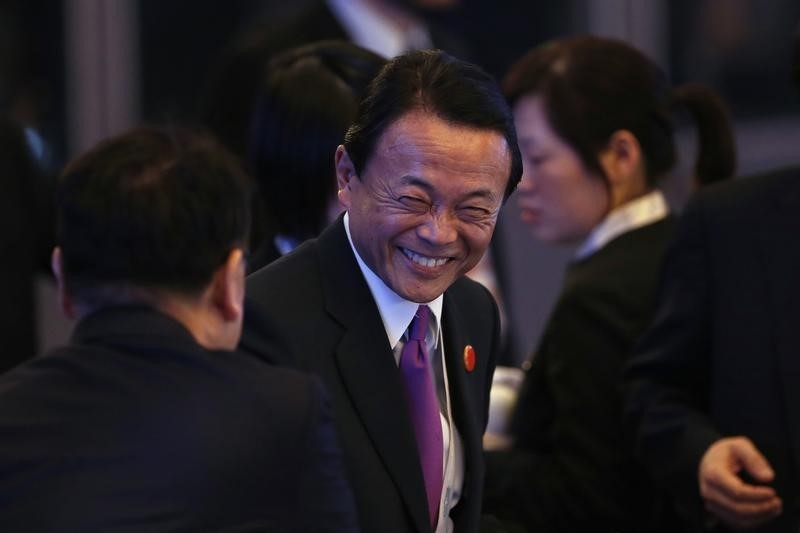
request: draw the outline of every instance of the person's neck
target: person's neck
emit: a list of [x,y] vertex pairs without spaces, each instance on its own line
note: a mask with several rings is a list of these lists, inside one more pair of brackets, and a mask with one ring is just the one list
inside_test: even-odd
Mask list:
[[94,312],[109,306],[142,304],[148,306],[174,319],[184,326],[199,345],[209,350],[232,350],[236,346],[238,338],[217,314],[210,302],[207,294],[189,295],[149,288],[129,287],[118,287],[113,291],[107,291],[99,301],[92,304],[79,300],[75,304],[76,318],[81,319]]
[[199,345],[209,350],[233,350],[237,343],[235,338],[233,339],[226,326],[212,307],[208,305],[203,296],[160,295],[151,302],[156,309],[181,323],[191,334]]
[[655,190],[648,182],[643,174],[622,182],[613,187],[611,193],[611,199],[609,207],[610,212]]

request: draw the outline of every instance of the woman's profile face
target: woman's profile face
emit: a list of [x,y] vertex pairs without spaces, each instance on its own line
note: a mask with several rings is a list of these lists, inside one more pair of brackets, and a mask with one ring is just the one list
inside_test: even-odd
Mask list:
[[587,236],[591,229],[601,221],[609,210],[609,193],[603,177],[587,169],[577,152],[553,131],[547,118],[542,100],[537,96],[524,96],[514,107],[515,122],[524,166],[523,178],[517,190],[517,198],[523,221],[530,225],[534,236],[543,242],[558,243],[578,242]]

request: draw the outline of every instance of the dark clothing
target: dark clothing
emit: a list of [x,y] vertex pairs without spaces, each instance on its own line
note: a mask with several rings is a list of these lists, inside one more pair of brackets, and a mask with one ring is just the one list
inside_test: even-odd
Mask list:
[[273,368],[248,355],[204,350],[181,324],[146,307],[120,307],[96,312],[78,323],[69,344],[21,366],[0,379],[0,531],[356,531],[351,495],[345,480],[335,436],[320,384],[314,379],[289,370]]
[[53,247],[54,219],[52,182],[38,168],[28,147],[23,130],[10,120],[0,117],[0,214],[0,255],[3,259],[0,269],[0,277],[3,281],[2,298],[0,302],[0,374],[38,353],[37,331],[36,278],[39,272],[46,272],[49,268],[49,258]]
[[[308,241],[291,253],[248,277],[248,301],[243,347],[281,356],[279,362],[319,374],[332,395],[336,424],[344,452],[345,462],[355,495],[362,531],[379,533],[430,532],[424,484],[414,434],[404,397],[403,383],[376,304],[350,247],[341,217],[316,239]],[[500,325],[497,309],[486,288],[462,277],[444,293],[442,331],[454,422],[463,440],[466,467],[462,498],[451,514],[458,533],[479,530],[484,467],[480,441],[488,418],[489,390],[499,344]],[[466,370],[462,355],[469,344],[476,352],[475,370]]]
[[521,389],[512,420],[513,451],[489,453],[487,466],[486,511],[516,521],[537,532],[648,532],[652,506],[652,491],[642,470],[634,461],[631,448],[623,435],[621,369],[628,359],[636,340],[649,324],[655,305],[658,279],[663,255],[675,225],[671,217],[620,235],[590,256],[571,265],[566,274],[564,285]]
[[675,244],[668,253],[656,320],[639,345],[627,371],[629,391],[627,407],[628,422],[635,432],[636,454],[665,489],[689,524],[701,532],[705,518],[698,485],[698,463],[709,445],[724,436],[747,435],[776,471],[774,486],[783,501],[783,515],[771,524],[748,531],[797,533],[800,522],[800,493],[798,483],[800,471],[800,276],[800,169],[789,169],[763,177],[742,179],[700,191],[684,213]]
[[247,270],[248,274],[256,271],[260,269],[281,257],[281,253],[275,245],[273,238],[267,238],[258,245],[249,256],[247,262]]

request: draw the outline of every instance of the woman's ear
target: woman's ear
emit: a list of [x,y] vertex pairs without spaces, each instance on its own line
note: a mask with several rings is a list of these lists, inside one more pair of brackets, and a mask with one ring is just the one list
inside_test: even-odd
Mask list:
[[612,208],[643,194],[647,191],[647,185],[646,170],[642,150],[637,138],[629,130],[618,130],[611,135],[606,147],[599,153],[599,160],[608,180],[612,194]]
[[641,148],[637,139],[629,130],[618,130],[612,134],[605,148],[601,151],[599,159],[602,167],[610,181],[625,179],[627,175],[635,171],[641,162]]

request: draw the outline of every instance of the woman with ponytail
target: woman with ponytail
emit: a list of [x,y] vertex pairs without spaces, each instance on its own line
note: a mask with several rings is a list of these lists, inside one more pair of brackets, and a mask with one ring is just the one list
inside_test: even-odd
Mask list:
[[529,224],[534,237],[544,242],[577,244],[576,255],[566,271],[564,286],[527,372],[511,422],[512,450],[489,454],[485,511],[537,532],[644,532],[669,528],[656,517],[656,495],[644,473],[632,459],[631,447],[622,430],[622,385],[620,373],[637,339],[652,318],[662,257],[675,225],[664,197],[657,187],[659,180],[668,175],[676,163],[675,135],[672,116],[682,108],[696,121],[698,141],[695,184],[729,178],[735,167],[735,145],[724,106],[711,90],[694,84],[671,89],[662,70],[629,44],[606,38],[582,36],[553,41],[535,48],[511,67],[503,86],[513,108],[525,169],[517,194],[523,220]]

